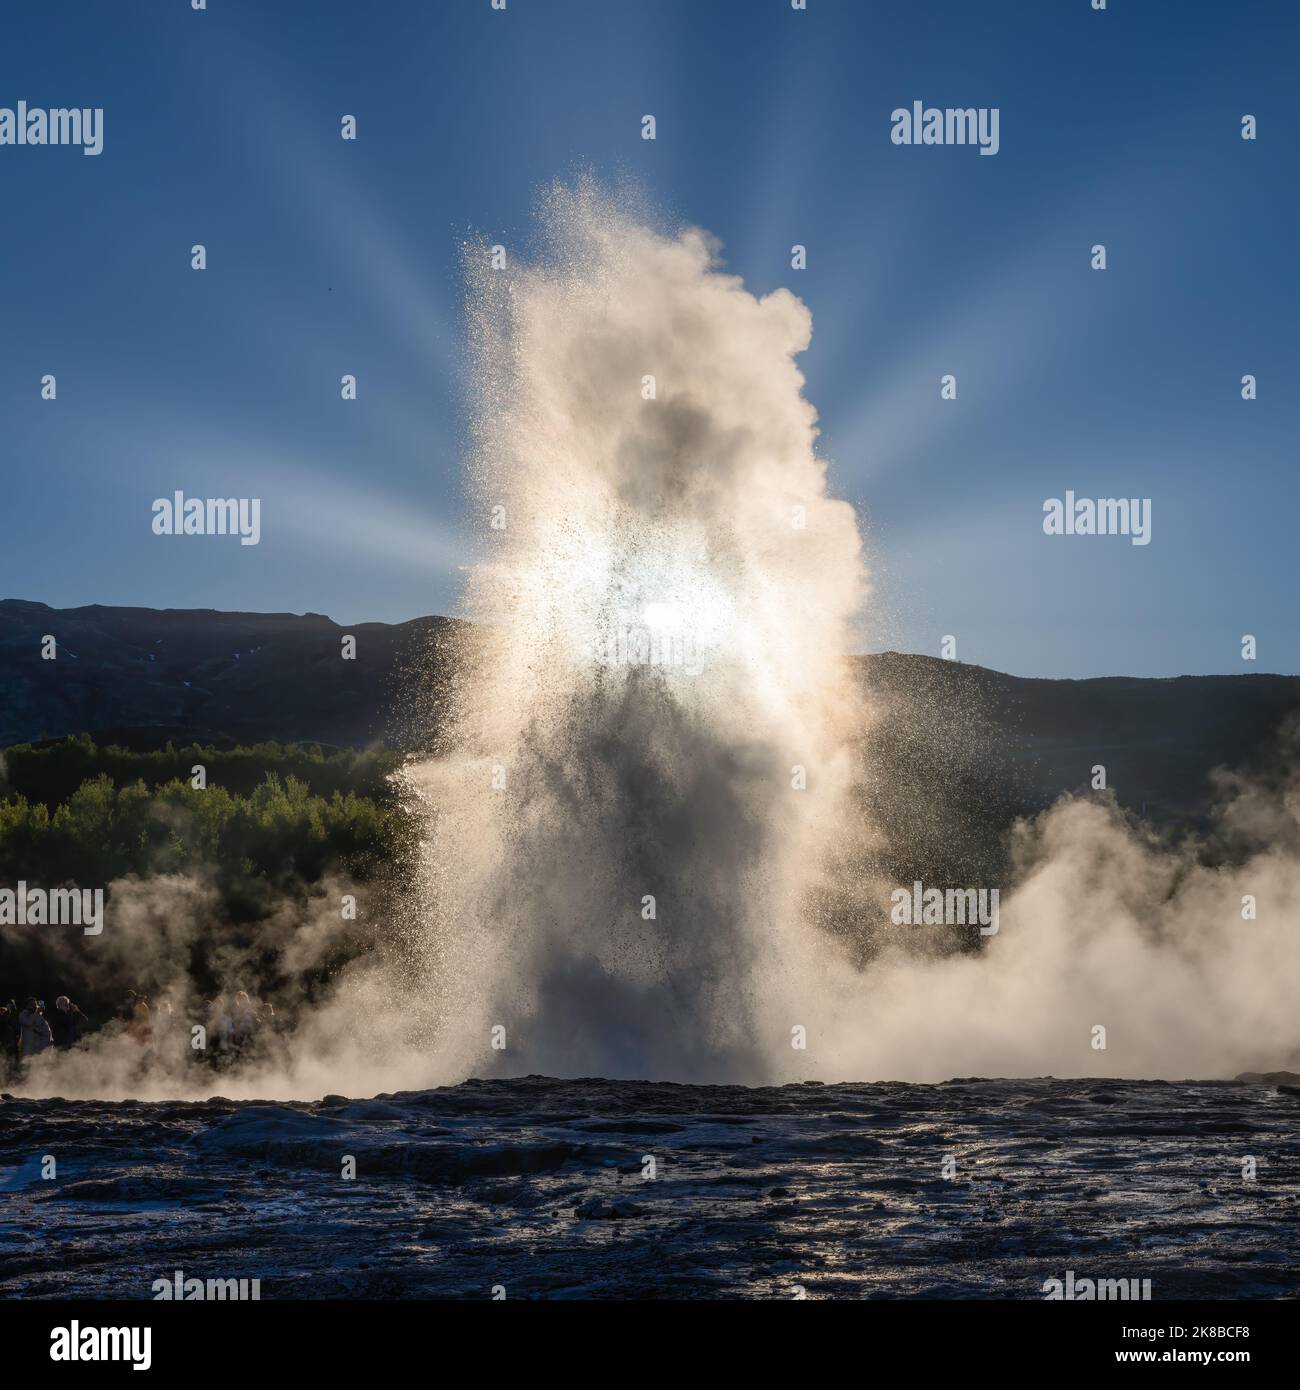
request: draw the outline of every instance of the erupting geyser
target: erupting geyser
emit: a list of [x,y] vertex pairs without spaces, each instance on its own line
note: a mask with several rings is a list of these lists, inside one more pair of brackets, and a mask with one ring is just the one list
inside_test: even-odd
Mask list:
[[[830,497],[796,358],[811,336],[808,310],[784,289],[759,300],[723,269],[703,231],[662,232],[586,184],[549,195],[540,256],[498,272],[485,248],[469,255],[477,396],[471,478],[483,532],[452,693],[430,688],[427,720],[440,731],[436,755],[403,773],[423,843],[401,915],[377,896],[369,908],[375,948],[352,957],[320,1000],[259,1054],[220,1072],[221,1093],[235,1098],[364,1094],[458,1082],[488,1072],[711,1082],[939,1080],[956,1075],[1209,1077],[1300,1066],[1295,1000],[1300,987],[1300,786],[1294,745],[1254,780],[1224,777],[1213,855],[1193,837],[1172,845],[1104,799],[1072,795],[1014,830],[1006,884],[942,884],[959,892],[999,889],[998,930],[889,920],[892,896],[855,781],[874,776],[883,837],[904,838],[925,805],[862,755],[870,714],[846,651],[868,587],[853,509]],[[197,998],[185,962],[212,912],[203,879],[157,876],[110,885],[108,941],[123,967],[181,1001]],[[29,1094],[74,1096],[187,1095],[216,1083],[181,1050],[145,1059],[127,1032],[106,1028],[84,1049],[35,1057],[21,1084]],[[338,882],[312,906],[286,900],[261,927],[260,942],[291,978],[323,961],[339,934]],[[236,952],[225,967],[235,989],[249,964]],[[928,732],[923,711],[913,735],[924,750]]]
[[425,900],[437,918],[420,947],[441,1005],[438,1044],[482,1069],[492,1027],[504,1028],[506,1070],[770,1080],[772,1056],[789,1052],[802,982],[810,980],[811,904],[852,819],[845,802],[864,713],[843,659],[867,583],[853,510],[828,496],[815,422],[794,357],[810,342],[811,315],[788,290],[757,298],[721,268],[711,238],[694,228],[671,236],[646,228],[589,185],[552,191],[545,208],[546,253],[534,265],[471,271],[478,380],[474,485],[487,539],[469,583],[467,611],[487,632],[463,670],[444,757],[414,774],[431,810]]

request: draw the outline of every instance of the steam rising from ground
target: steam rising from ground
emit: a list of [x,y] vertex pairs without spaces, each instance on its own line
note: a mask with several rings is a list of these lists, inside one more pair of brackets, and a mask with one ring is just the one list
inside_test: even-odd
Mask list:
[[[1282,801],[1272,803],[1288,820],[1283,842],[1235,841],[1250,846],[1243,863],[1233,869],[1204,866],[1191,845],[1172,851],[1108,802],[1065,799],[1036,821],[1018,826],[1013,891],[1002,907],[1000,931],[983,953],[920,961],[904,947],[892,947],[871,966],[865,990],[854,1000],[852,987],[839,979],[822,1015],[829,1052],[825,1072],[936,1080],[956,1074],[995,1076],[1035,1074],[1186,1078],[1231,1077],[1241,1072],[1300,1068],[1300,1025],[1295,1006],[1300,980],[1300,858],[1297,854],[1297,786],[1293,777]],[[895,928],[924,936],[947,928]],[[1105,1028],[1104,1051],[1093,1043],[1097,1026]],[[1259,915],[1244,919],[1248,898]],[[1240,801],[1225,809],[1230,820]]]
[[[355,1094],[444,1083],[495,1072],[764,1083],[816,1078],[937,1080],[956,1074],[1222,1075],[1297,1064],[1300,797],[1289,775],[1268,786],[1226,786],[1221,869],[1202,866],[1196,846],[1171,849],[1104,801],[1068,800],[1016,834],[1013,885],[1004,885],[999,933],[974,952],[953,952],[962,929],[888,926],[889,884],[871,877],[874,847],[852,798],[871,712],[845,655],[869,588],[853,510],[830,496],[796,356],[810,342],[810,313],[785,289],[758,299],[722,267],[706,233],[656,231],[589,186],[553,191],[543,212],[544,247],[533,264],[492,271],[486,248],[470,253],[478,398],[472,483],[487,538],[466,595],[478,636],[465,648],[440,754],[405,774],[427,832],[420,876],[393,927],[402,953],[363,958],[272,1058],[207,1088],[231,1095]],[[132,1083],[110,1070],[96,1078],[94,1053],[33,1068],[32,1087],[44,1093],[126,1093]],[[1257,900],[1257,919],[1242,919],[1243,896]],[[194,1089],[192,1076],[155,1085]]]

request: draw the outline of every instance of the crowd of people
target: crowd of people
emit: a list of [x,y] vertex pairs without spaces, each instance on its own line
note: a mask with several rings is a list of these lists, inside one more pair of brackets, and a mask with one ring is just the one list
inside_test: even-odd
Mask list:
[[89,1029],[89,1021],[81,1009],[66,995],[59,995],[48,1016],[42,999],[28,997],[21,1008],[13,998],[0,1008],[0,1076],[18,1069],[23,1059],[38,1055],[50,1048],[69,1048],[77,1045]]
[[[110,1025],[133,1040],[142,1050],[167,1052],[180,1060],[183,1047],[193,1060],[224,1068],[257,1047],[270,1034],[278,1030],[279,1022],[272,1004],[253,1001],[245,990],[198,1000],[194,1019],[189,1023],[178,1016],[170,999],[164,997],[151,1005],[147,995],[128,989]],[[89,1018],[68,995],[59,995],[49,1011],[44,1000],[31,995],[20,1008],[13,998],[0,1008],[0,1082],[21,1074],[25,1062],[49,1050],[78,1048],[92,1031]]]

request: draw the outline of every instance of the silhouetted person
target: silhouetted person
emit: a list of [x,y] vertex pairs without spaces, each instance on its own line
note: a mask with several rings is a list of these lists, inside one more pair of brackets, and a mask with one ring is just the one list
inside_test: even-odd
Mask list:
[[8,1004],[0,1008],[0,1081],[6,1081],[17,1070],[19,1039],[18,1011],[15,1003],[11,1000]]
[[21,1033],[21,1050],[24,1058],[35,1057],[52,1045],[52,1035],[49,1025],[40,1009],[37,999],[31,996],[18,1016]]
[[55,1002],[55,1009],[49,1021],[54,1043],[57,1047],[66,1048],[76,1046],[89,1029],[89,1020],[76,1004],[66,995],[60,995]]

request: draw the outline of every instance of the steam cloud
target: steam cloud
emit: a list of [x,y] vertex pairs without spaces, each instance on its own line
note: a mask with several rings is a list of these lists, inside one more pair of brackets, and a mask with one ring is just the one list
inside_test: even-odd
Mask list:
[[[400,949],[363,957],[272,1057],[215,1084],[227,1096],[313,1096],[419,1087],[497,1072],[773,1083],[802,1079],[938,1080],[954,1075],[1207,1076],[1292,1065],[1300,1054],[1297,1025],[1300,793],[1292,775],[1254,786],[1226,783],[1217,869],[1194,843],[1172,848],[1106,802],[1071,798],[1016,831],[1013,882],[1003,888],[1000,931],[977,951],[953,953],[952,928],[886,927],[890,884],[870,878],[873,844],[852,799],[871,709],[845,657],[869,585],[853,509],[830,496],[796,357],[810,342],[811,315],[788,290],[757,298],[723,268],[707,233],[656,229],[588,183],[549,194],[535,261],[493,271],[486,249],[469,251],[478,388],[471,485],[490,537],[467,585],[467,613],[479,622],[463,651],[439,755],[405,770],[405,787],[426,828],[421,871],[391,929]],[[75,1057],[40,1058],[27,1085],[39,1094],[128,1094],[141,1083],[113,1064],[122,1039]],[[851,937],[828,929],[847,915],[867,919],[883,946],[863,968]],[[282,939],[311,958],[334,928],[288,915]],[[155,1094],[196,1085],[192,1076],[151,1081]],[[151,881],[141,894],[194,891]],[[1257,919],[1242,919],[1243,895],[1257,900]],[[115,894],[109,932],[123,930]]]

